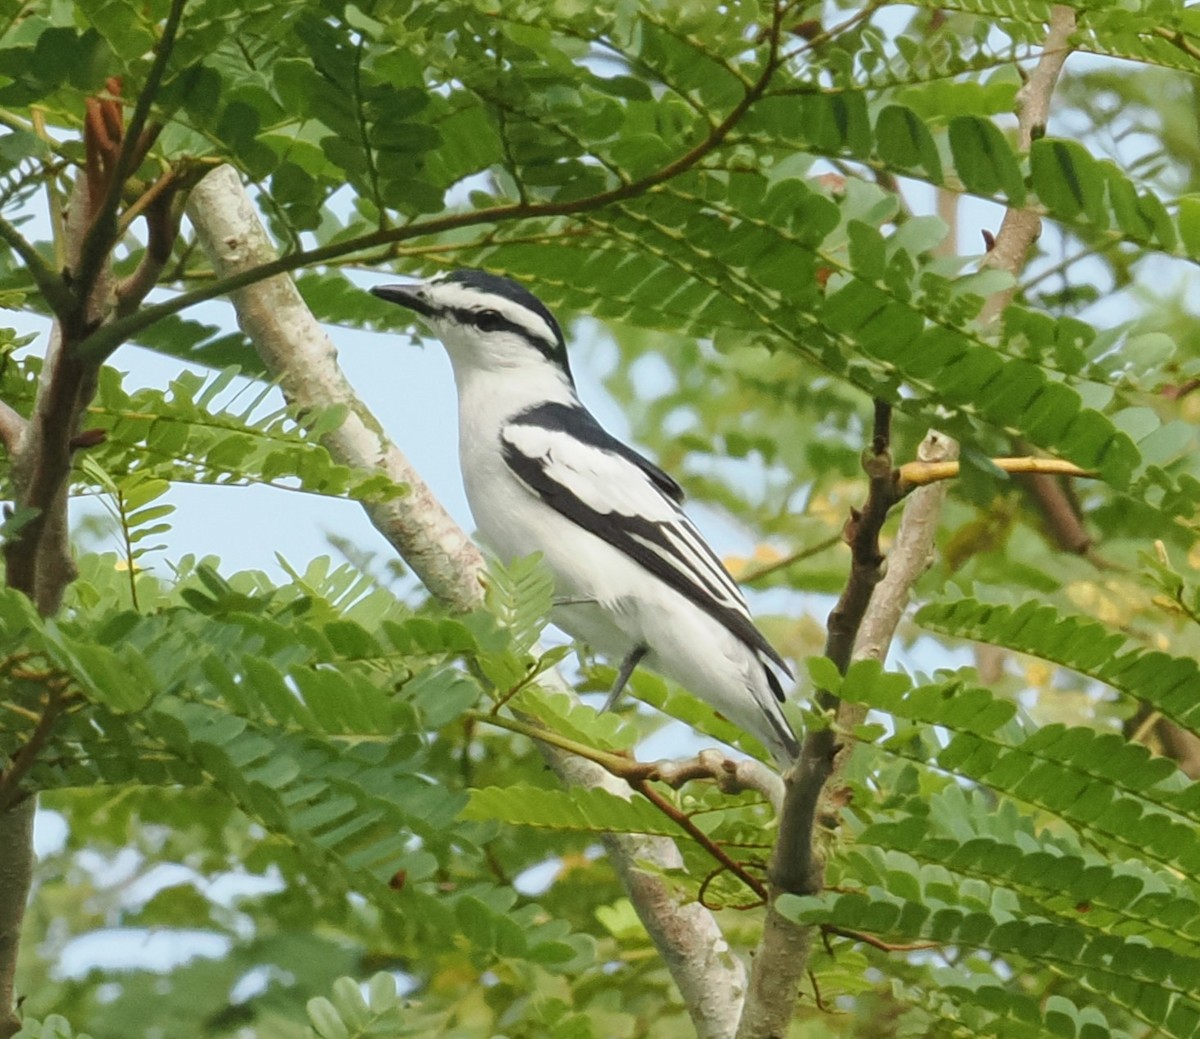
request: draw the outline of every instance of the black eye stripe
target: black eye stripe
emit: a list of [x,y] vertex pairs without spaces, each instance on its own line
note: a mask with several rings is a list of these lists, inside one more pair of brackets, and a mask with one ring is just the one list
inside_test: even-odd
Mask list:
[[448,308],[447,312],[459,323],[472,326],[488,332],[508,332],[519,336],[540,352],[549,357],[557,358],[562,351],[562,347],[557,341],[553,343],[531,331],[528,327],[505,317],[497,311],[486,308],[482,310],[471,308]]

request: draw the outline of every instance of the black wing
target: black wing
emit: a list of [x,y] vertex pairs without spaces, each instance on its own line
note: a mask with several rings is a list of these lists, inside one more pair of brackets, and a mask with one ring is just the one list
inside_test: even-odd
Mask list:
[[[552,403],[534,407],[515,417],[501,432],[503,456],[512,471],[531,491],[557,511],[622,552],[716,619],[739,639],[791,676],[786,664],[753,623],[742,592],[682,509],[683,491],[671,477],[605,431],[588,411],[580,406]],[[766,667],[772,689],[782,701],[783,695],[776,676]]]

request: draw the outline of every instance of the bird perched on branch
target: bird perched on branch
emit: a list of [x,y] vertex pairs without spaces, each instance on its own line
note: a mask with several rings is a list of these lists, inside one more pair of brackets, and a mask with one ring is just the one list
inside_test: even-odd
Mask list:
[[461,466],[468,501],[482,537],[503,560],[540,552],[555,578],[557,598],[552,620],[572,636],[620,663],[606,706],[614,704],[635,668],[641,663],[682,685],[764,743],[782,766],[794,761],[799,744],[779,705],[785,700],[781,680],[792,678],[786,664],[753,623],[741,591],[682,508],[683,491],[671,477],[604,430],[577,397],[562,330],[546,306],[518,283],[480,270],[460,270],[419,283],[373,287],[374,295],[414,311],[444,344],[452,362],[459,400]]

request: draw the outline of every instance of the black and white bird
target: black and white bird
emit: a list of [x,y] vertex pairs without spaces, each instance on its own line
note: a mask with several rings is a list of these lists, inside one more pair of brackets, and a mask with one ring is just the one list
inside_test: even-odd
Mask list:
[[780,707],[785,697],[780,678],[792,678],[786,664],[753,623],[742,592],[682,508],[683,492],[673,478],[605,431],[577,397],[561,327],[544,304],[516,282],[480,270],[461,270],[413,284],[378,286],[373,294],[414,311],[443,343],[452,362],[459,399],[460,459],[467,498],[482,539],[504,560],[540,552],[556,580],[556,605],[552,618],[567,633],[621,664],[606,707],[613,704],[640,663],[675,681],[760,740],[784,767],[795,759],[799,744]]

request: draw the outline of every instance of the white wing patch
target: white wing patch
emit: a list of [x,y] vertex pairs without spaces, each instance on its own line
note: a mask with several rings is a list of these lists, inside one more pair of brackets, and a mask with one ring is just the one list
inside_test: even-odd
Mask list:
[[679,490],[667,476],[604,431],[581,406],[545,405],[517,417],[501,431],[501,444],[506,463],[531,492],[572,521],[611,544],[724,624],[730,631],[788,674],[787,666],[754,625],[743,594],[705,540],[664,487]]
[[640,469],[622,457],[574,438],[567,432],[530,425],[510,424],[503,431],[501,439],[529,458],[539,460],[546,476],[596,512],[630,517],[641,516],[654,523],[669,523],[681,514],[675,504],[665,497]]

